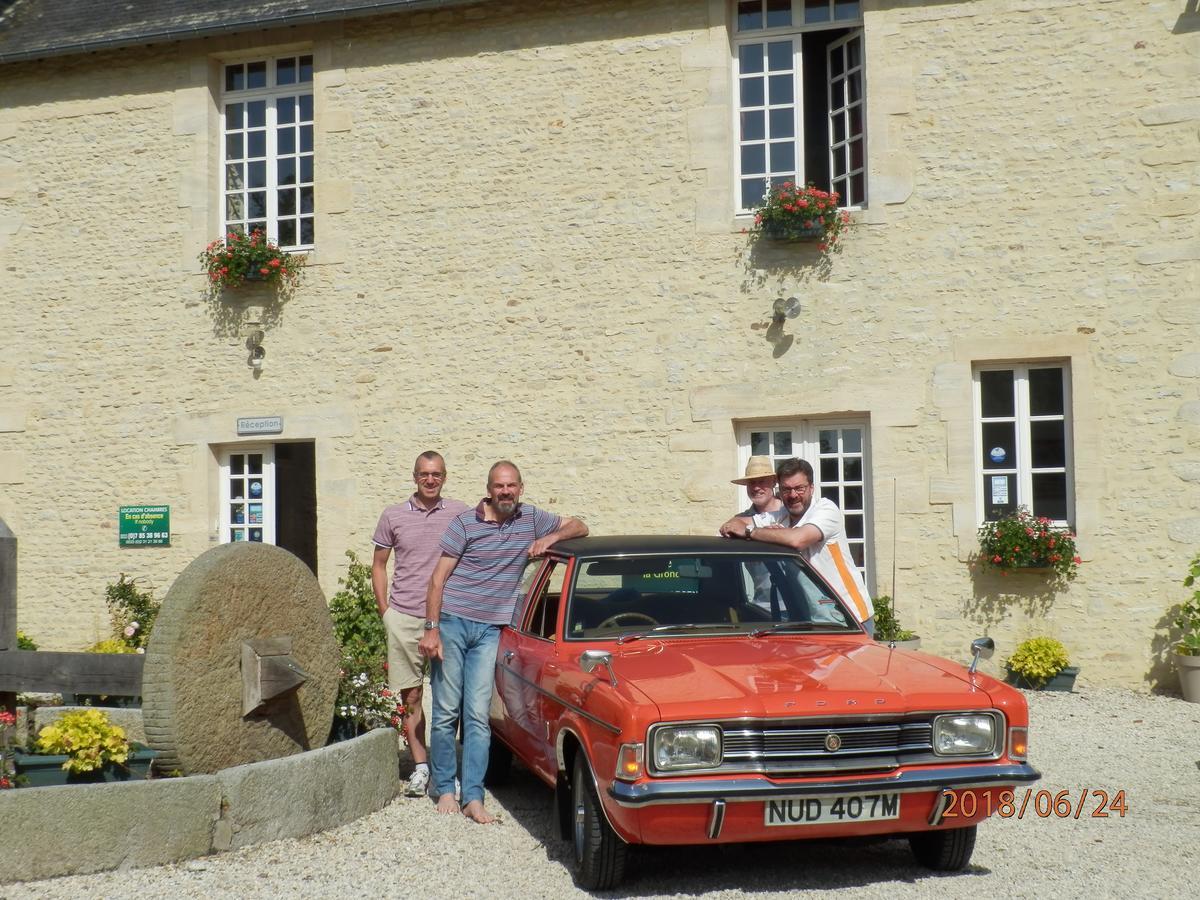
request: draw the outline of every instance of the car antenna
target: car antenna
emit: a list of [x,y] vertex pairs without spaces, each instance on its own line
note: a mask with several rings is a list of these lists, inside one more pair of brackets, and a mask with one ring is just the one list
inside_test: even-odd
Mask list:
[[[897,494],[897,481],[896,476],[893,476],[893,540],[892,571],[891,608],[893,621],[898,621],[896,614],[896,575],[897,561],[896,557],[897,537],[897,504],[896,500]],[[893,649],[895,644],[894,639],[890,642]]]

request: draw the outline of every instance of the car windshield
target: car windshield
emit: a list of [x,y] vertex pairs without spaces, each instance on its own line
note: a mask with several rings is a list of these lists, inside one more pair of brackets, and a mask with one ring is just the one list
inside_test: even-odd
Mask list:
[[643,638],[693,637],[702,633],[723,634],[845,633],[858,631],[857,623],[839,599],[797,556],[727,554],[653,555],[581,560],[576,574],[565,623],[567,639],[615,639],[627,641]]

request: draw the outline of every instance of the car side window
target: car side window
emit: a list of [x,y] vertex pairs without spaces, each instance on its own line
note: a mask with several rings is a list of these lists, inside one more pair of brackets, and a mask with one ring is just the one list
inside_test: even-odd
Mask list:
[[[526,606],[528,613],[524,618],[524,626],[520,629],[526,633],[553,641],[562,594],[564,576],[566,569],[565,565],[552,561],[547,564],[549,571],[546,577],[542,580],[536,596],[530,598]],[[537,579],[531,578],[531,584]],[[541,569],[534,568],[535,573]]]

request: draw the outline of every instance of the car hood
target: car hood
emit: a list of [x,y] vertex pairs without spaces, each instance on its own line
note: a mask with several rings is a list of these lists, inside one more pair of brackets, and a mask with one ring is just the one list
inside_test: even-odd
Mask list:
[[898,714],[914,711],[991,707],[990,694],[972,683],[963,666],[919,652],[901,650],[861,638],[771,636],[760,639],[744,637],[697,640],[667,640],[644,643],[616,651],[613,662],[616,676],[640,690],[658,706],[663,719],[770,717],[844,714]]

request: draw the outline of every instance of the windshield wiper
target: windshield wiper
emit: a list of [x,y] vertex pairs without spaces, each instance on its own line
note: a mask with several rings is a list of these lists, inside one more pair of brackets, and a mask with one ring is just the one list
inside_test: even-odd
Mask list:
[[687,623],[685,624],[670,624],[656,626],[648,631],[636,632],[618,638],[616,643],[621,644],[642,639],[650,635],[672,631],[683,631],[687,632],[725,630],[737,629],[741,627],[738,623],[713,623],[709,624]]
[[757,629],[749,633],[749,637],[760,637],[765,635],[783,632],[791,630],[802,631],[809,631],[814,630],[819,623],[811,622],[793,621],[795,622],[783,622],[777,623],[767,628],[763,628]]

